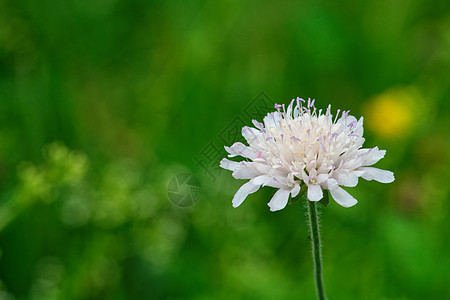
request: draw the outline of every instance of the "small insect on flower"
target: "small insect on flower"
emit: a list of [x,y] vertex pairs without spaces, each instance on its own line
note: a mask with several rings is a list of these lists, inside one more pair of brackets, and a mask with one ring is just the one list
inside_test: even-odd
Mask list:
[[232,202],[234,207],[239,206],[249,194],[256,192],[262,186],[269,186],[278,189],[268,204],[272,212],[283,209],[288,202],[290,195],[293,199],[298,195],[303,185],[307,188],[307,198],[311,201],[320,201],[323,197],[323,190],[328,190],[335,201],[343,207],[351,207],[358,201],[340,186],[353,187],[357,185],[359,176],[366,180],[374,180],[384,183],[394,182],[394,174],[388,171],[370,167],[385,156],[386,151],[375,148],[361,148],[364,142],[363,133],[363,117],[358,120],[347,111],[343,111],[339,117],[340,109],[333,118],[330,104],[325,113],[315,108],[314,100],[308,99],[307,103],[301,98],[293,99],[286,110],[284,105],[275,104],[276,112],[270,113],[265,117],[262,124],[253,120],[254,127],[244,127],[241,132],[249,145],[238,142],[229,147],[224,147],[231,157],[240,156],[246,159],[238,162],[223,158],[220,163],[220,167],[233,171],[232,176],[237,179],[251,179],[236,192]]

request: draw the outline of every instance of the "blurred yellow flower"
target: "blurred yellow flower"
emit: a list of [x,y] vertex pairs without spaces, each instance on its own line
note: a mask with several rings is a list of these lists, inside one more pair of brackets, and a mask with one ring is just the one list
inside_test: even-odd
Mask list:
[[413,87],[399,87],[390,89],[379,95],[374,97],[365,105],[364,109],[366,118],[365,122],[369,130],[382,137],[391,138],[405,137],[411,132],[416,125],[414,121],[416,113],[419,111],[420,100],[421,98],[419,92]]

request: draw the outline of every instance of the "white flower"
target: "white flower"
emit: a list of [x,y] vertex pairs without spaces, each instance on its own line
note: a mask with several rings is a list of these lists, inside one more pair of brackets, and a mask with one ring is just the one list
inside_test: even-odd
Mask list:
[[264,119],[264,124],[253,120],[254,127],[243,127],[242,134],[250,146],[238,142],[229,147],[225,147],[230,157],[241,156],[247,159],[239,162],[229,160],[225,158],[219,163],[222,168],[233,171],[232,176],[237,179],[251,179],[236,192],[232,202],[234,207],[239,206],[249,194],[256,192],[262,186],[270,186],[278,189],[268,204],[272,212],[285,208],[290,196],[296,197],[304,183],[307,188],[307,198],[311,201],[320,201],[323,197],[323,190],[329,190],[335,201],[344,207],[351,207],[358,201],[340,186],[353,187],[357,185],[359,176],[366,180],[374,180],[384,183],[394,182],[394,176],[392,172],[370,167],[384,157],[386,151],[375,148],[361,148],[364,142],[363,133],[363,117],[358,120],[347,111],[343,111],[339,119],[339,109],[334,120],[329,107],[324,114],[314,107],[314,101],[309,99],[307,104],[301,97],[292,100],[286,111],[284,105],[275,105],[277,112],[269,113]]

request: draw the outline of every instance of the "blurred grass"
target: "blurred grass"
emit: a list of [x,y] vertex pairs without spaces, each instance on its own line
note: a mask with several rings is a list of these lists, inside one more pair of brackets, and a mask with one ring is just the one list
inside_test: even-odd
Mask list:
[[[332,203],[322,214],[325,283],[330,299],[449,299],[450,229],[446,221],[449,211],[449,179],[450,9],[448,2],[415,0],[351,2],[313,1],[276,3],[268,1],[183,2],[99,0],[90,2],[70,1],[1,1],[0,11],[0,299],[314,299],[310,248],[302,204],[293,205],[278,213],[269,212],[266,205],[273,192],[268,188],[250,196],[240,209],[231,209],[231,197],[242,183],[214,170],[215,182],[194,160],[210,142],[222,148],[221,133],[237,115],[248,125],[252,122],[243,109],[263,90],[276,102],[286,103],[294,97],[314,97],[318,106],[350,109],[353,115],[365,117],[367,147],[378,146],[389,153],[378,166],[395,171],[396,181],[389,186],[365,181],[350,191],[360,202],[349,211]],[[201,200],[193,207],[182,209],[172,205],[167,198],[167,184],[175,174],[190,171],[200,179],[203,188]]]

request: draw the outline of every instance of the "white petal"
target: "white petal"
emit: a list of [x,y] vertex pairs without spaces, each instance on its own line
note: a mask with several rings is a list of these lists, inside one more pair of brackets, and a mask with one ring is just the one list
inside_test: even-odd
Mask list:
[[308,185],[307,196],[307,198],[311,201],[320,201],[323,197],[323,192],[320,186],[321,185]]
[[234,171],[240,164],[240,162],[237,162],[229,160],[225,158],[220,161],[220,167],[224,169],[231,170],[229,171]]
[[350,207],[356,204],[357,200],[346,191],[340,187],[336,187],[336,188],[330,190],[331,195],[335,201],[339,204],[344,207]]
[[262,185],[276,188],[283,188],[288,185],[288,181],[287,181],[286,177],[282,176],[272,176]]
[[376,147],[372,149],[369,149],[369,152],[363,163],[364,166],[368,166],[372,165],[376,163],[385,156],[386,152],[386,150],[379,150],[378,147]]
[[257,157],[257,155],[256,151],[240,142],[235,142],[232,146],[228,147],[225,147],[225,150],[230,154],[229,157],[240,156],[252,159]]
[[267,182],[269,181],[271,177],[267,175],[263,175],[256,177],[251,181],[255,184],[264,186],[266,183]]
[[329,176],[328,174],[319,174],[316,179],[317,183],[321,184],[322,183],[328,180]]
[[363,135],[363,117],[361,117],[358,121],[356,125],[354,130],[353,131],[354,134],[361,136]]
[[279,189],[274,195],[268,204],[268,207],[269,205],[271,211],[277,211],[282,209],[287,205],[289,197],[290,191],[288,190],[283,189]]
[[299,184],[297,183],[296,182],[294,188],[292,188],[291,193],[292,198],[296,197],[300,191],[300,189],[301,189]]
[[393,172],[376,168],[370,167],[362,167],[364,168],[360,168],[360,170],[365,172],[360,176],[366,180],[370,181],[371,180],[375,180],[382,183],[390,183],[394,181],[395,180]]
[[354,125],[352,125],[356,127],[357,120],[354,116],[350,115],[349,114],[346,120],[347,126],[352,123],[354,122]]
[[338,182],[339,185],[349,187],[354,187],[357,185],[358,181],[358,174],[354,171],[343,171],[338,173],[337,172],[336,178]]
[[271,127],[278,128],[279,124],[278,123],[282,118],[280,113],[278,112],[272,112],[274,113],[269,113],[263,120],[266,129],[270,129]]
[[242,134],[243,136],[249,144],[255,140],[260,133],[260,131],[254,128],[253,128],[246,126],[242,128]]
[[233,207],[238,207],[245,200],[248,195],[255,192],[260,188],[260,184],[255,184],[253,180],[250,180],[250,181],[241,186],[234,196],[232,203]]
[[330,190],[338,188],[338,184],[336,180],[332,178],[331,178],[327,180],[327,188]]
[[269,172],[272,168],[268,165],[265,163],[257,162],[255,160],[253,164],[255,168],[259,173],[264,174],[269,173]]
[[238,167],[236,168],[232,174],[233,177],[237,179],[251,179],[260,175],[260,174],[251,163],[245,163],[245,165],[242,165],[242,164]]

